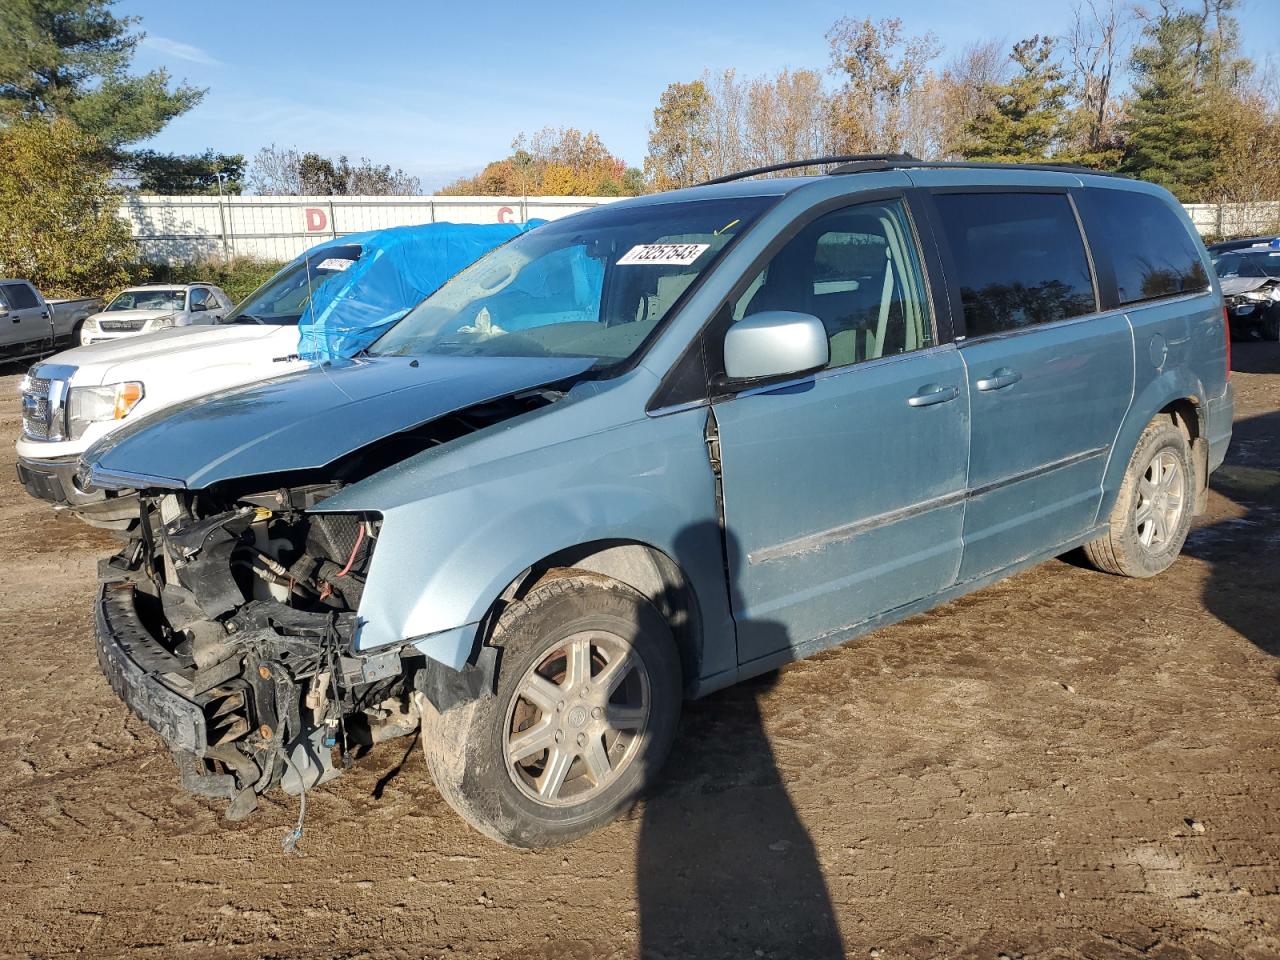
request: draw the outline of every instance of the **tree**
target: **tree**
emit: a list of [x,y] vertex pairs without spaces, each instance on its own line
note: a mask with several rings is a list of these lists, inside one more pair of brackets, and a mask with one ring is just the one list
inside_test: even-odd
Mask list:
[[658,191],[690,186],[705,178],[705,163],[706,145],[703,139],[703,131],[711,101],[706,85],[701,79],[686,83],[677,82],[669,84],[660,97],[658,106],[653,110],[653,123],[648,140],[648,152],[645,162],[645,175]]
[[994,108],[994,93],[1005,80],[1009,59],[1000,40],[987,40],[974,43],[958,52],[930,85],[936,132],[933,136],[935,144],[932,150],[916,154],[925,157],[936,155],[949,158],[958,158],[967,126],[977,117]]
[[51,121],[29,120],[16,122],[0,131],[0,275],[28,279],[49,296],[73,296],[101,294],[128,281],[127,265],[135,254],[128,224],[118,216],[119,195],[110,185],[110,170],[102,143],[65,119]]
[[261,195],[307,196],[400,196],[421,194],[421,185],[418,178],[401,170],[363,158],[353,164],[344,154],[333,159],[314,152],[301,152],[295,148],[282,148],[273,144],[259,150],[249,165],[246,181],[254,193]]
[[[184,155],[162,153],[148,150],[132,152],[125,161],[129,172],[136,178],[139,192],[167,195],[196,195],[237,194],[242,193],[246,159],[241,154],[220,154],[210,149],[201,154]],[[222,184],[217,181],[222,174]]]
[[[650,134],[646,171],[652,187],[660,190],[686,185],[748,168],[795,161],[828,153],[830,140],[830,103],[817,70],[783,70],[775,75],[742,80],[732,69],[713,75],[708,72],[695,82],[670,85],[661,97]],[[809,171],[801,168],[789,172],[799,176]]]
[[932,33],[915,36],[904,35],[900,18],[892,18],[874,22],[869,18],[860,21],[845,17],[837,21],[827,34],[833,72],[845,79],[832,101],[831,119],[835,149],[846,152],[898,152],[911,148],[922,152],[929,149],[928,136],[920,136],[919,116],[928,112],[929,66],[942,51]]
[[1036,36],[1015,43],[1010,57],[1016,68],[1013,78],[991,89],[992,108],[968,122],[963,136],[962,153],[970,159],[994,162],[1034,162],[1062,158],[1061,150],[1069,133],[1069,118],[1067,104],[1068,87],[1061,69],[1053,60],[1052,38]]
[[1208,100],[1197,80],[1201,72],[1204,46],[1203,21],[1197,16],[1165,7],[1144,25],[1141,44],[1132,51],[1131,68],[1135,77],[1135,93],[1128,105],[1128,119],[1120,126],[1126,137],[1120,170],[1163,185],[1186,203],[1198,198],[1214,176],[1216,146]]
[[129,31],[138,18],[113,16],[110,0],[5,0],[0,6],[0,118],[10,121],[35,118],[69,118],[112,150],[154,136],[172,119],[197,105],[205,92],[184,83],[171,87],[169,75],[163,69],[133,76],[128,71],[135,49],[145,35]]
[[643,174],[612,154],[594,131],[581,132],[575,128],[556,128],[546,127],[527,137],[523,132],[512,142],[512,153],[507,157],[490,163],[476,176],[461,178],[439,190],[443,195],[554,196],[622,196],[640,193],[643,185]]
[[1113,169],[1120,160],[1121,146],[1118,125],[1122,106],[1114,91],[1126,41],[1126,21],[1122,18],[1116,0],[1086,0],[1076,5],[1071,29],[1064,39],[1071,96],[1075,104],[1073,121],[1074,133],[1073,151],[1084,164],[1104,169]]

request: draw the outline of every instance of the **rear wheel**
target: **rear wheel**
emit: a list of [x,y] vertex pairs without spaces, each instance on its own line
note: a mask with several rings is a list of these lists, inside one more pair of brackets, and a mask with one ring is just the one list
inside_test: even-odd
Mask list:
[[1098,570],[1128,577],[1151,577],[1166,570],[1178,556],[1189,532],[1195,503],[1195,471],[1187,437],[1171,419],[1161,416],[1147,426],[1138,441],[1110,515],[1108,532],[1083,547],[1087,558]]
[[570,571],[537,585],[524,599],[506,607],[490,641],[502,649],[496,693],[439,713],[424,703],[423,741],[428,767],[444,798],[467,821],[493,839],[518,847],[544,847],[570,841],[610,822],[635,800],[665,759],[674,735],[681,702],[680,665],[672,634],[664,618],[642,595],[617,581],[583,571]]

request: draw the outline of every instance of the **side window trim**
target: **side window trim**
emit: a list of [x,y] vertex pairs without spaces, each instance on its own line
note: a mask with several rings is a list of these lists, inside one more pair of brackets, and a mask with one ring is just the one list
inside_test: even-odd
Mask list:
[[[1212,292],[1212,286],[1209,282],[1202,289],[1174,291],[1121,303],[1119,284],[1109,256],[1104,256],[1099,272],[1099,284],[1103,311],[1127,311],[1140,308],[1153,304],[1173,301],[1185,298],[1203,296]],[[1139,191],[1105,190],[1097,188],[1081,187],[1072,189],[1073,198],[1076,202],[1087,239],[1091,223],[1100,238],[1099,248],[1106,254],[1109,242],[1105,234],[1101,215],[1096,206],[1104,193],[1111,192],[1122,193]],[[1202,268],[1207,264],[1205,255],[1197,251],[1197,255]],[[1210,271],[1206,269],[1206,280]]]
[[[737,280],[680,357],[667,372],[645,408],[651,414],[685,409],[706,404],[715,399],[762,388],[752,384],[728,391],[713,389],[710,350],[718,354],[724,331],[732,321],[732,308],[761,272],[787,244],[808,226],[826,214],[865,203],[895,200],[901,201],[919,256],[924,295],[931,318],[934,342],[929,351],[951,342],[953,331],[951,304],[945,300],[947,291],[936,237],[921,201],[924,191],[913,187],[895,187],[848,193],[822,201],[799,214],[782,230],[777,233]],[[676,388],[679,380],[686,379],[694,365],[701,370],[701,387],[696,396]],[[854,369],[874,360],[849,366]],[[813,379],[816,374],[807,374],[803,379]]]
[[[1012,185],[970,185],[966,186],[937,186],[922,190],[922,205],[927,211],[935,236],[942,267],[948,280],[945,293],[950,310],[955,342],[960,345],[999,339],[1086,320],[1119,309],[1107,305],[1104,295],[1105,290],[1085,227],[1082,213],[1075,201],[1074,192],[1080,188],[1064,186]],[[933,197],[946,194],[984,194],[1050,194],[1065,196],[1074,218],[1089,269],[1094,296],[1094,310],[1088,313],[1019,329],[970,336],[967,330],[958,279],[959,274],[954,254],[942,228],[942,220]]]

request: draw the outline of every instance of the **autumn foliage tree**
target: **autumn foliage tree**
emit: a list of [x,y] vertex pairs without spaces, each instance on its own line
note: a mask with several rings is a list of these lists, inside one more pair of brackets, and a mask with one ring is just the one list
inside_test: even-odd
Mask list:
[[629,167],[607,149],[598,135],[592,131],[583,132],[575,128],[553,128],[547,127],[529,136],[521,134],[512,142],[512,153],[507,157],[490,163],[478,174],[455,181],[438,191],[444,195],[551,196],[624,196],[640,193],[643,185],[641,171]]
[[16,122],[0,131],[0,276],[27,278],[48,296],[75,296],[104,293],[128,280],[126,268],[134,254],[129,225],[118,216],[119,193],[112,187],[105,144],[64,118],[48,122],[37,119]]

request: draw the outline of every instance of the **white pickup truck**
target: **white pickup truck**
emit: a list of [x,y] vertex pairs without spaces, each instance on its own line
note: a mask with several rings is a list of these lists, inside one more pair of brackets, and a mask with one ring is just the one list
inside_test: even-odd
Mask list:
[[70,340],[75,343],[79,338],[80,326],[85,318],[99,310],[103,304],[100,298],[46,300],[34,286],[26,280],[12,279],[0,279],[0,351],[9,354],[52,348],[58,343]]
[[[98,440],[124,425],[188,400],[298,370],[309,363],[299,357],[304,312],[314,325],[316,313],[355,317],[366,334],[394,321],[451,276],[497,245],[530,228],[533,224],[431,224],[348,235],[317,245],[284,268],[213,325],[179,326],[70,349],[33,366],[22,382],[22,431],[17,445],[19,477],[29,494],[70,510],[92,525],[125,530],[139,514],[133,497],[84,488],[77,482],[80,455]],[[101,335],[85,325],[85,340]]]
[[98,492],[86,493],[77,486],[75,477],[80,455],[97,440],[118,427],[126,417],[131,421],[179,402],[235,386],[269,378],[306,366],[298,356],[299,320],[314,286],[344,266],[335,260],[326,268],[296,260],[252,294],[239,306],[213,324],[169,328],[160,332],[73,348],[35,365],[21,382],[22,430],[17,445],[19,478],[31,495],[73,511],[92,525],[123,530],[137,516],[136,504]]

